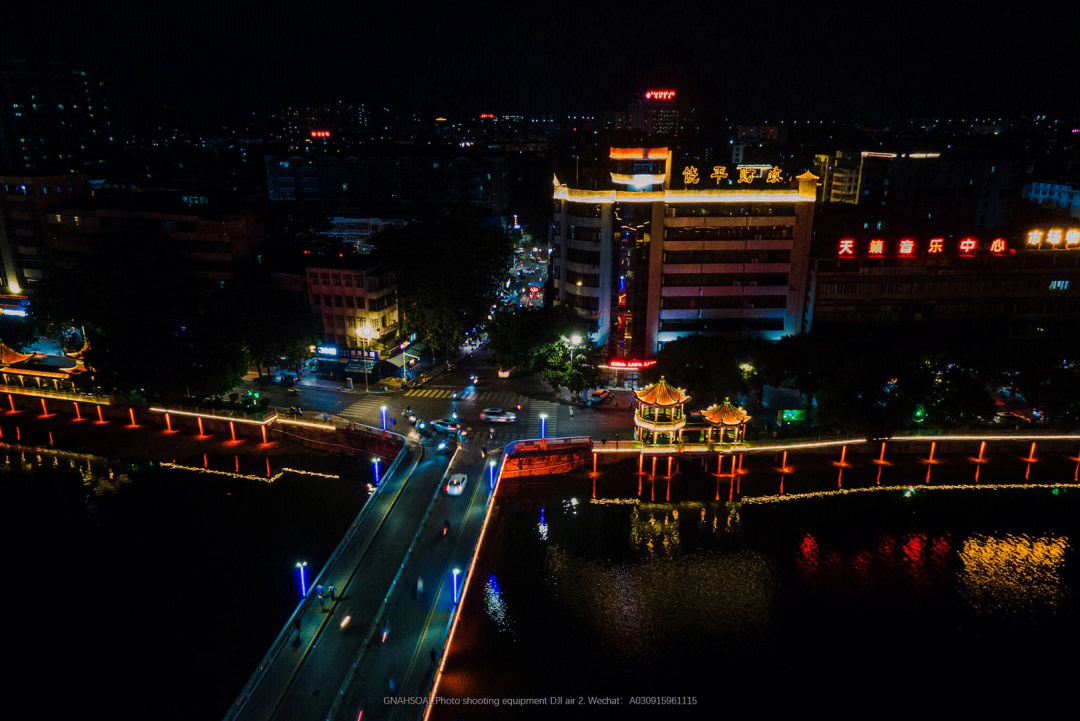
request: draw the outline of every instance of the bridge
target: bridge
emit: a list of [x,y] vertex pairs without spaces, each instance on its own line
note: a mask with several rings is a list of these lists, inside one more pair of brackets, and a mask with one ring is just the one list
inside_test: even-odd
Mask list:
[[[384,696],[433,697],[437,692],[441,663],[453,635],[457,609],[469,588],[472,566],[486,530],[496,487],[530,482],[529,476],[558,473],[592,464],[595,493],[598,463],[638,457],[639,497],[642,480],[672,479],[679,460],[705,463],[716,479],[716,500],[721,500],[721,478],[731,499],[750,463],[747,456],[780,455],[780,465],[766,464],[779,478],[779,495],[744,499],[749,503],[836,493],[869,492],[872,488],[845,489],[839,481],[849,463],[848,448],[857,449],[863,461],[883,467],[902,457],[931,467],[946,453],[971,465],[975,472],[995,453],[1019,457],[1017,449],[1026,448],[1028,465],[1036,462],[1039,444],[1066,451],[1080,474],[1080,434],[963,434],[953,435],[897,436],[882,440],[855,438],[729,445],[654,445],[637,442],[599,443],[588,437],[521,440],[507,445],[499,459],[481,457],[479,441],[467,442],[448,455],[432,441],[410,439],[327,563],[311,585],[335,586],[335,599],[309,594],[299,605],[225,717],[232,719],[353,719],[359,717],[385,719],[417,718],[417,706],[383,704]],[[789,453],[835,454],[838,484],[836,491],[783,493],[783,480],[793,472],[787,463]],[[459,497],[444,494],[445,480],[454,472],[468,475],[465,493]],[[443,537],[443,519],[449,520],[451,532]],[[417,578],[424,578],[423,593],[417,594]]]

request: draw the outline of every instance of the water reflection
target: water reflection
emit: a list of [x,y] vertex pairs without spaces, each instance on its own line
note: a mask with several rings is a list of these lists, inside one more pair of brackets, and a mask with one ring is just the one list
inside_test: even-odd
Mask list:
[[959,554],[963,565],[959,579],[963,595],[968,604],[979,613],[1003,612],[1012,614],[1039,612],[1043,607],[1057,609],[1064,602],[1066,591],[1062,576],[1069,544],[1066,538],[1058,536],[1031,537],[1023,534],[999,537],[977,534],[965,540]]
[[[880,678],[893,677],[937,659],[953,668],[970,667],[1017,670],[1017,659],[1060,653],[1080,642],[1075,550],[1070,545],[1080,498],[1071,488],[1024,487],[976,493],[959,489],[904,495],[902,486],[887,493],[860,492],[779,503],[746,503],[741,527],[728,525],[729,503],[715,500],[710,478],[707,498],[670,503],[618,497],[573,503],[592,480],[584,479],[581,487],[547,487],[506,500],[478,570],[489,578],[483,594],[466,601],[462,619],[484,653],[448,659],[456,693],[514,696],[545,695],[566,687],[592,694],[596,688],[627,694],[714,689],[716,678],[739,678],[742,698],[776,698],[770,682],[782,669],[788,682],[800,675],[833,697],[871,702],[876,694],[861,681],[871,669]],[[1025,626],[998,622],[1020,616]]]

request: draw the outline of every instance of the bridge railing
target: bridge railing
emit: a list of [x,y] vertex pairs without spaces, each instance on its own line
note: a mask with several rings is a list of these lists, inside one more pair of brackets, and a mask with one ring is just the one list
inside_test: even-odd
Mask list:
[[313,599],[312,590],[316,588],[333,567],[355,535],[358,529],[365,519],[377,496],[398,469],[409,449],[405,439],[398,434],[387,431],[388,434],[398,436],[402,443],[401,450],[389,467],[372,495],[367,499],[349,528],[309,587],[308,595],[300,600],[281,631],[241,692],[224,717],[224,721],[231,721],[238,718],[265,675],[266,670],[271,667],[280,654],[292,632],[293,625],[306,611],[306,606],[310,605]]

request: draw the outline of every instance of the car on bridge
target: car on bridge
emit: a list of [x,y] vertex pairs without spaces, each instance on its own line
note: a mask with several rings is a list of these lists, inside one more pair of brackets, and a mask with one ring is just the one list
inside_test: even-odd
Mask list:
[[440,432],[448,434],[455,434],[459,432],[461,428],[460,424],[457,423],[448,419],[439,419],[431,422],[431,427]]
[[510,423],[516,421],[516,415],[512,412],[496,408],[488,408],[481,411],[480,416],[481,420],[493,423]]
[[462,495],[464,491],[467,481],[467,475],[462,473],[458,473],[451,476],[445,488],[447,495]]

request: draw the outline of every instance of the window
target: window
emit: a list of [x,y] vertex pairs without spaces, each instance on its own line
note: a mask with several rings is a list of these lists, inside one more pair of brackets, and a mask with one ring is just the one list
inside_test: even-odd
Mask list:
[[334,305],[339,308],[343,307],[343,300],[341,296],[334,296]]
[[328,307],[332,305],[331,299],[329,295],[323,295],[322,298],[322,305]]
[[333,285],[336,286],[341,286],[341,276],[338,274],[333,274],[332,279]]

